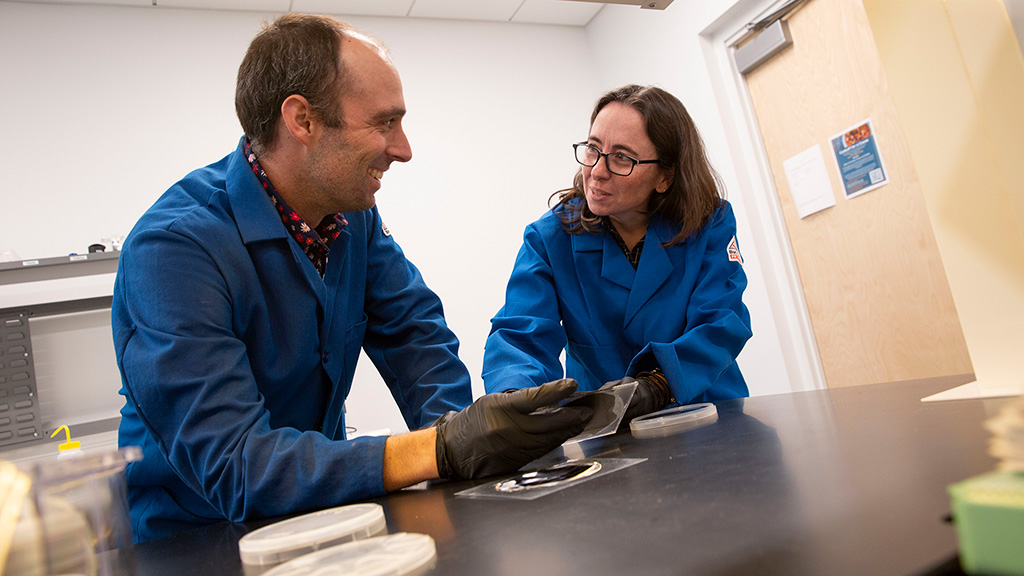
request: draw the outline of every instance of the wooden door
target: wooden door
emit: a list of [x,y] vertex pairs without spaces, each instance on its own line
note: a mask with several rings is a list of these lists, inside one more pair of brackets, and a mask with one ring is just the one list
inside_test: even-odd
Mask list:
[[[827,383],[833,387],[972,373],[972,365],[914,167],[861,0],[811,0],[787,17],[794,44],[749,73],[746,78],[802,283]],[[863,195],[847,198],[831,151],[830,138],[865,119],[870,119],[890,183]],[[821,146],[836,205],[800,219],[782,162],[815,145]]]

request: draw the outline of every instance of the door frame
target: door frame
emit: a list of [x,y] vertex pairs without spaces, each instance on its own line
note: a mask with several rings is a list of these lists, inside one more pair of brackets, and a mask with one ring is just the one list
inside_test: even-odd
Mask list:
[[762,261],[761,266],[785,364],[792,380],[790,384],[793,391],[825,389],[827,385],[801,281],[751,99],[744,79],[735,65],[732,46],[747,33],[747,24],[759,20],[785,4],[789,0],[739,0],[700,33],[700,43],[716,97],[728,146],[735,168],[738,187],[750,215],[750,227]]

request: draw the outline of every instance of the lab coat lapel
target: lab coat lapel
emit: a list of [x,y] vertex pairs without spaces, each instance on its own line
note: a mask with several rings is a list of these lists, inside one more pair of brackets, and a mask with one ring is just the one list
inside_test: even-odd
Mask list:
[[603,278],[629,290],[634,284],[636,272],[610,233],[604,233],[600,236],[603,240],[603,257],[601,274]]
[[241,239],[246,244],[272,239],[289,238],[268,194],[260,184],[242,153],[241,146],[230,157],[225,187],[228,198]]
[[242,153],[241,145],[230,158],[226,188],[229,200],[242,241],[247,245],[256,242],[282,239],[286,240],[293,258],[299,270],[323,307],[327,307],[327,293],[326,288],[315,267],[296,242],[291,239],[270,199],[269,195],[259,182]]
[[[586,252],[601,253],[600,272],[602,278],[628,290],[632,284],[634,275],[633,269],[624,258],[616,258],[616,255],[621,256],[621,251],[610,236],[606,233],[586,233],[570,235],[574,252],[581,254]],[[595,274],[597,261],[591,257],[581,257],[577,261],[578,273],[584,276]]]
[[660,287],[667,281],[674,269],[674,265],[669,257],[667,249],[661,245],[671,237],[666,227],[652,222],[648,228],[638,269],[636,279],[633,283],[625,310],[624,324],[626,328],[645,303],[649,301]]
[[[574,252],[578,253],[591,252],[601,252],[601,266],[600,273],[602,278],[628,290],[632,285],[635,273],[628,261],[622,255],[621,250],[608,233],[583,233],[571,236]],[[582,274],[592,274],[594,270],[593,265],[597,263],[587,257],[586,261],[592,262],[579,271]]]
[[348,245],[351,240],[351,231],[346,227],[341,229],[340,233],[331,245],[324,277],[320,284],[330,296],[321,301],[325,314],[325,319],[320,329],[320,336],[322,341],[328,341],[332,327],[331,322],[335,315],[336,302],[338,298],[338,291],[343,269],[345,268],[348,252]]

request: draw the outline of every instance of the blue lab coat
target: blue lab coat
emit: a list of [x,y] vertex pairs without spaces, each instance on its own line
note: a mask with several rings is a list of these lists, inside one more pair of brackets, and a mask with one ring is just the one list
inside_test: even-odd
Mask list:
[[532,386],[564,376],[559,356],[565,348],[565,375],[577,380],[581,390],[597,390],[603,383],[661,367],[676,401],[683,404],[748,396],[748,390],[735,360],[751,333],[749,314],[741,298],[747,283],[735,237],[736,223],[730,204],[723,202],[703,229],[682,243],[663,247],[679,230],[655,214],[650,220],[639,265],[635,271],[609,232],[568,234],[553,209],[528,227],[507,287],[505,304],[493,319],[484,355],[483,376],[487,392]]
[[111,309],[114,341],[125,399],[118,443],[143,447],[144,459],[127,467],[131,519],[138,542],[218,519],[238,521],[336,505],[383,495],[382,470],[385,436],[345,440],[344,402],[349,392],[360,349],[365,350],[388,386],[411,430],[427,425],[449,410],[459,410],[471,402],[470,377],[457,355],[458,341],[445,324],[441,303],[381,223],[377,208],[346,215],[348,223],[331,247],[324,279],[293,239],[242,154],[240,147],[220,161],[190,174],[167,191],[138,222],[122,248]]

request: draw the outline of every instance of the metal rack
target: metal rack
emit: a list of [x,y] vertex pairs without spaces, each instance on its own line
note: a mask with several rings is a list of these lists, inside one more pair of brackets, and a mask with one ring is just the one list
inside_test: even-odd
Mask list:
[[[91,390],[72,390],[79,382],[56,382],[53,387],[41,386],[37,367],[42,366],[56,366],[64,361],[82,363],[74,350],[47,349],[50,358],[40,362],[33,341],[32,324],[44,317],[74,317],[77,313],[109,310],[112,300],[112,288],[98,295],[95,289],[76,293],[73,279],[99,275],[111,275],[116,272],[119,252],[101,252],[96,253],[0,263],[0,452],[50,440],[49,436],[53,429],[72,420],[78,435],[116,430],[119,418],[108,410],[106,415],[98,418],[94,414],[73,414],[73,408],[60,407],[59,396],[70,391],[92,397],[99,393],[107,404],[116,405],[116,387],[112,397],[109,389]],[[48,298],[44,291],[34,292],[36,287],[64,287],[65,283],[70,285],[54,298]],[[107,369],[114,364],[113,355],[94,359]],[[83,382],[88,380],[91,367],[82,366]],[[11,296],[12,288],[24,288],[18,296]],[[85,362],[92,360],[87,350]]]

